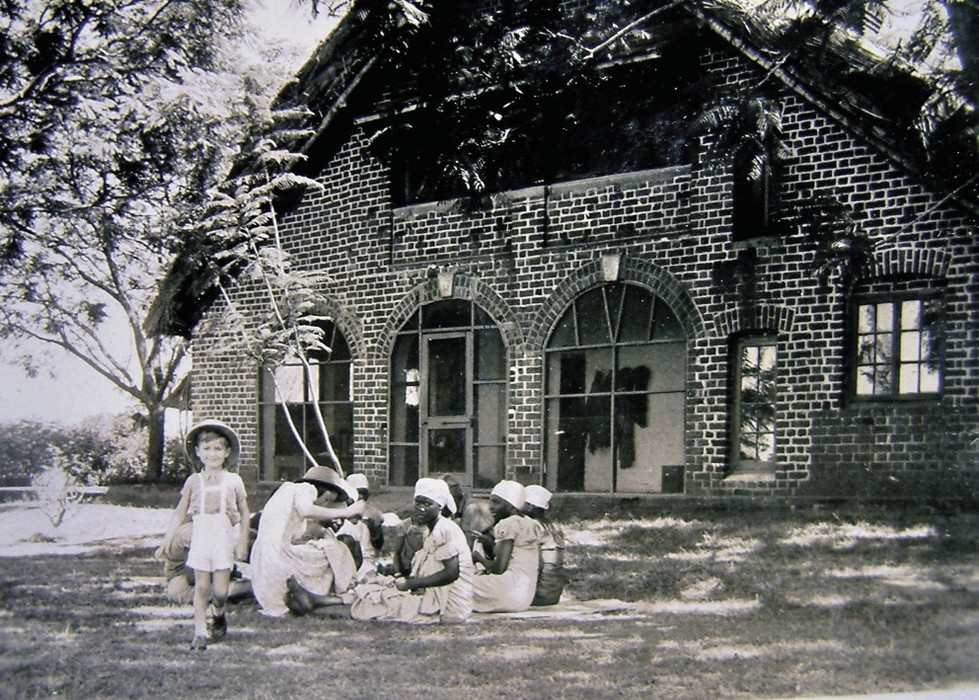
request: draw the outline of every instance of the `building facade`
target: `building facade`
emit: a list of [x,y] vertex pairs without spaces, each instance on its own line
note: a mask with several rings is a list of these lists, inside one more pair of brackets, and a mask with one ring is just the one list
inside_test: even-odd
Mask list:
[[[310,403],[319,401],[345,470],[367,473],[376,484],[411,485],[417,477],[455,472],[467,486],[485,489],[503,477],[541,485],[560,493],[816,496],[898,496],[971,490],[979,468],[979,244],[974,211],[932,184],[819,92],[782,74],[708,18],[699,17],[689,50],[698,72],[722,86],[760,83],[774,74],[786,155],[776,170],[746,180],[735,157],[719,157],[708,133],[689,137],[667,163],[622,167],[499,190],[476,208],[451,198],[416,201],[402,195],[405,174],[375,152],[379,104],[391,100],[390,78],[338,73],[321,116],[342,105],[348,117],[323,121],[309,171],[323,186],[281,210],[284,246],[302,266],[329,274],[325,329],[332,352],[317,356],[312,383],[295,367],[278,368],[279,394],[315,453],[321,453]],[[193,409],[196,417],[221,416],[242,436],[241,473],[251,481],[297,479],[307,463],[288,431],[269,374],[240,355],[220,332],[194,338]],[[342,27],[305,71],[307,87],[354,50]],[[828,202],[854,215],[858,227],[823,227],[798,214]],[[234,290],[241,309],[262,303],[262,292],[243,281]],[[850,253],[865,244],[860,266]]]

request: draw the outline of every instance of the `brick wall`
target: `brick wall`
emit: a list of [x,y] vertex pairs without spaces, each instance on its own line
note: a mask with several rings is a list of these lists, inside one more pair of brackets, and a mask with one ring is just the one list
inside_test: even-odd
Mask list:
[[[451,275],[453,296],[474,300],[498,322],[509,353],[507,471],[527,482],[539,479],[542,463],[543,350],[550,328],[575,296],[603,279],[602,256],[618,256],[618,279],[646,286],[671,306],[688,335],[685,452],[687,494],[846,495],[919,491],[939,482],[963,483],[974,474],[979,422],[979,254],[974,223],[906,173],[794,93],[785,92],[785,126],[794,154],[785,167],[779,196],[786,212],[815,196],[830,196],[857,209],[863,227],[881,240],[875,275],[937,274],[946,282],[949,314],[944,391],[941,400],[913,404],[848,406],[844,396],[846,296],[841,286],[816,279],[813,245],[800,229],[745,244],[731,240],[731,176],[727,168],[700,158],[674,167],[525,189],[496,195],[488,208],[468,213],[449,201],[392,209],[384,167],[365,152],[366,135],[357,130],[320,173],[321,191],[309,193],[282,221],[286,246],[312,268],[329,271],[331,307],[354,355],[355,434],[354,467],[382,483],[387,479],[387,374],[393,335],[421,301],[437,298],[437,275]],[[729,344],[732,336],[751,330],[776,331],[779,344],[778,467],[773,478],[731,478],[729,467]],[[194,417],[221,417],[240,431],[243,442],[242,475],[257,480],[257,370],[220,334],[204,334],[194,343]],[[705,53],[705,66],[731,84],[759,79],[740,57],[716,47]],[[244,286],[235,292],[243,309],[261,296]]]

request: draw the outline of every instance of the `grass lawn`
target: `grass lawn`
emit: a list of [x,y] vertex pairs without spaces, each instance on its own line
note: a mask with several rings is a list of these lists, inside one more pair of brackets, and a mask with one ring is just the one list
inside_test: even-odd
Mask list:
[[[412,627],[317,617],[266,619],[250,601],[231,606],[228,639],[201,652],[190,652],[191,609],[167,604],[160,593],[160,564],[152,559],[153,538],[110,539],[57,553],[10,556],[16,547],[0,547],[0,697],[347,698],[711,698],[769,698],[947,689],[979,682],[979,513],[897,508],[726,506],[678,501],[621,502],[607,509],[582,500],[560,503],[557,512],[571,541],[566,555],[573,579],[565,597],[576,602],[609,600],[609,611],[527,618],[480,614],[463,626]],[[167,507],[176,501],[175,492],[163,495]],[[139,507],[161,504],[130,498]]]

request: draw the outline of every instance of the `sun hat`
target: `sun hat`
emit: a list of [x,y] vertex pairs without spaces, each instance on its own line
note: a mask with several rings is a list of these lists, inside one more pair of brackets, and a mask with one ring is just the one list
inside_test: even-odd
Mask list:
[[519,482],[508,480],[504,480],[497,483],[492,489],[491,494],[500,498],[519,510],[524,505],[524,487]]
[[549,509],[549,502],[552,495],[550,491],[543,487],[538,485],[529,485],[524,488],[524,495],[525,503],[532,505],[545,510]]
[[240,454],[240,441],[236,432],[223,422],[216,420],[203,420],[192,426],[188,431],[184,440],[184,449],[186,455],[195,469],[202,469],[204,465],[196,454],[197,440],[201,432],[212,432],[222,435],[227,439],[231,452],[226,461],[225,468],[230,470],[237,464]]
[[370,491],[369,482],[365,474],[358,473],[347,475],[346,480],[349,485],[358,490],[362,489]]
[[318,465],[308,469],[301,479],[296,481],[321,485],[328,488],[333,491],[350,499],[356,501],[359,495],[348,483],[341,478],[334,469]]

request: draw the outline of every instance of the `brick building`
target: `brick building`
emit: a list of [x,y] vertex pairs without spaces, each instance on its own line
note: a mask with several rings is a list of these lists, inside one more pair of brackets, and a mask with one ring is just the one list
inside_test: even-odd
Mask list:
[[[456,471],[466,484],[485,489],[506,476],[561,492],[640,494],[844,496],[931,494],[973,488],[979,449],[979,252],[975,198],[905,150],[890,114],[881,108],[870,118],[871,91],[807,79],[805,67],[777,61],[725,16],[674,4],[655,19],[658,30],[607,57],[599,110],[579,109],[581,130],[567,129],[534,153],[560,166],[530,168],[501,179],[478,207],[427,184],[425,154],[439,136],[422,131],[413,65],[378,61],[369,12],[351,12],[313,57],[282,99],[303,102],[316,114],[307,171],[323,185],[280,210],[284,245],[306,267],[330,274],[327,329],[332,354],[318,358],[318,387],[309,387],[288,368],[279,369],[292,416],[314,435],[308,402],[319,396],[345,469],[364,472],[380,483],[411,485],[418,476]],[[242,475],[257,482],[296,478],[305,462],[283,425],[268,375],[244,359],[219,335],[198,335],[194,345],[193,409],[196,417],[220,416],[239,430],[243,440]],[[761,84],[780,114],[785,157],[748,177],[751,164],[717,148],[717,134],[690,132],[691,114],[715,95],[685,95],[685,111],[671,110],[669,97],[695,81],[709,81],[716,92]],[[659,97],[633,114],[626,108],[654,83]],[[407,123],[395,158],[377,145]],[[244,309],[262,294],[243,282],[234,289]]]

